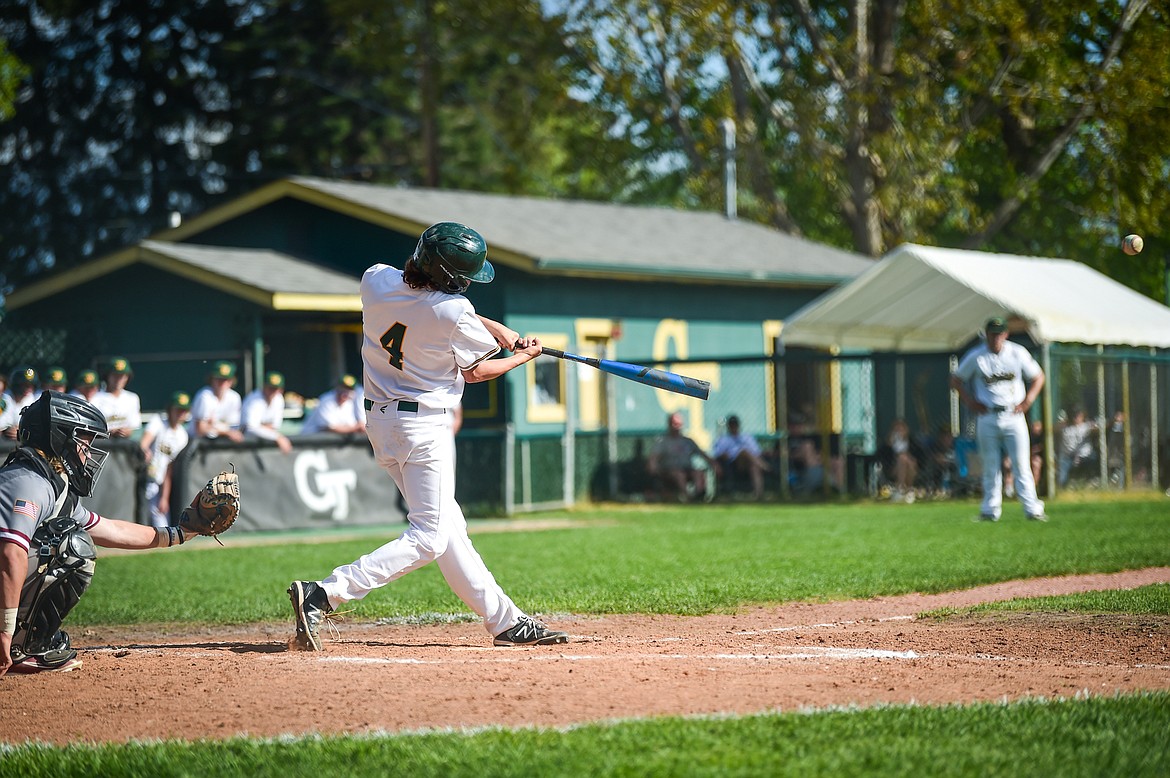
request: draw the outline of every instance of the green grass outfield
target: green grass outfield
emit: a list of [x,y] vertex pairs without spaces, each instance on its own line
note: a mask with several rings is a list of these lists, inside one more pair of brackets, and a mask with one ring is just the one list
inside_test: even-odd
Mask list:
[[[735,718],[661,719],[608,723],[569,728],[412,733],[375,736],[55,748],[33,744],[0,749],[0,776],[120,775],[327,776],[416,775],[751,775],[1162,776],[1170,774],[1170,692],[1117,697],[924,708],[909,706],[780,713]],[[783,506],[608,507],[539,517],[572,519],[564,527],[518,518],[515,532],[473,532],[475,544],[506,590],[527,610],[548,613],[727,613],[745,605],[946,591],[1013,579],[1170,565],[1170,500],[1153,498],[1049,505],[1049,523],[1026,522],[1014,503],[997,524],[974,522],[979,506],[968,502]],[[69,625],[288,622],[287,583],[294,578],[320,578],[399,533],[396,527],[335,539],[325,534],[229,538],[226,549],[202,539],[179,549],[100,558],[92,589],[69,619]],[[349,618],[471,618],[431,565],[369,596]],[[1091,595],[1029,602],[1026,608],[1168,615],[1166,587],[1145,587],[1125,595]],[[555,527],[525,532],[526,525]]]
[[[1085,503],[1051,506],[1049,523],[1025,522],[1016,504],[1009,507],[1000,523],[975,522],[979,506],[969,502],[827,505],[733,505],[586,509],[565,514],[574,521],[564,529],[473,534],[475,545],[505,590],[527,611],[548,614],[660,613],[695,614],[732,611],[743,605],[948,591],[1013,579],[1170,565],[1170,501],[1163,497],[1112,503]],[[319,579],[400,533],[400,525],[333,542],[327,534],[290,535],[283,544],[268,536],[263,544],[247,545],[245,532],[223,549],[203,537],[179,548],[100,558],[92,588],[68,619],[73,625],[183,622],[234,624],[289,620],[286,589],[291,579]],[[429,565],[357,602],[352,620],[455,614],[472,617],[444,583],[435,565]],[[528,518],[510,522],[522,529]]]

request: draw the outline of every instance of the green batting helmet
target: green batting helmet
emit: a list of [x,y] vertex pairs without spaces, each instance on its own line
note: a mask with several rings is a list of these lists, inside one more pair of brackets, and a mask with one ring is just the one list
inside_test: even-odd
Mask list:
[[486,283],[492,281],[495,274],[494,268],[487,260],[487,244],[479,233],[470,227],[454,222],[441,222],[431,226],[422,234],[414,252],[413,260],[420,270],[440,289],[451,294],[464,293],[472,281]]

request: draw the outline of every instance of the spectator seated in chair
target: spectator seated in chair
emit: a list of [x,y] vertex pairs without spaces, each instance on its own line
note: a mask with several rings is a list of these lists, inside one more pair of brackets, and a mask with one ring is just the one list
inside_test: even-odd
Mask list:
[[1067,485],[1075,469],[1091,467],[1096,461],[1096,453],[1092,444],[1092,435],[1098,427],[1094,422],[1088,421],[1084,409],[1077,408],[1073,410],[1061,431],[1058,453],[1058,485],[1062,487]]
[[896,502],[913,502],[915,498],[915,489],[919,474],[926,456],[920,444],[911,436],[908,424],[901,418],[897,418],[891,425],[885,444],[879,447],[877,454],[884,473],[892,485],[890,500]]
[[739,417],[732,415],[727,418],[726,432],[717,439],[712,451],[716,473],[721,482],[720,491],[729,494],[735,492],[745,477],[750,485],[752,500],[760,500],[763,496],[763,474],[770,469],[762,457],[762,453],[754,436],[741,431]]
[[705,499],[707,491],[707,472],[696,466],[696,459],[700,458],[713,468],[715,463],[693,440],[682,433],[684,422],[682,414],[673,412],[668,418],[668,431],[653,444],[647,463],[648,471],[661,491],[661,498],[685,503],[689,499]]

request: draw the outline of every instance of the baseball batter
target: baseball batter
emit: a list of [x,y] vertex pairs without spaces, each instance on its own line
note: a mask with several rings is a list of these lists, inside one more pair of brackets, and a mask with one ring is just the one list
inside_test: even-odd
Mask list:
[[[523,338],[503,325],[478,315],[463,294],[472,282],[491,282],[495,270],[487,260],[487,244],[474,229],[452,222],[441,222],[425,230],[403,271],[381,263],[368,268],[361,282],[366,429],[378,462],[388,472],[407,502],[409,526],[401,536],[351,563],[338,567],[323,581],[294,581],[288,589],[296,622],[296,645],[306,650],[321,650],[320,624],[337,605],[364,597],[367,593],[435,560],[450,588],[482,619],[496,646],[567,643],[567,634],[552,630],[525,614],[501,589],[468,538],[466,521],[455,498],[454,442],[449,417],[460,403],[465,383],[492,380],[540,355],[542,346],[536,338]],[[515,350],[508,358],[491,359],[502,347]]]
[[1046,380],[1040,366],[1025,348],[1008,340],[1006,320],[997,317],[989,320],[985,326],[986,339],[964,355],[950,381],[964,403],[977,414],[976,438],[981,457],[983,494],[980,519],[997,522],[1002,512],[1002,459],[1005,454],[1009,457],[1017,494],[1029,520],[1046,521],[1044,503],[1038,498],[1030,464],[1030,439],[1025,414],[1035,401]]

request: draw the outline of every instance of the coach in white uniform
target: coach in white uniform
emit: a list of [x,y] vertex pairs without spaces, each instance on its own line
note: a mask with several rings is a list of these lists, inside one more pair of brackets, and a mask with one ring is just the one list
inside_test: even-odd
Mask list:
[[1030,442],[1025,414],[1035,401],[1045,383],[1045,376],[1040,366],[1025,348],[1007,340],[1007,325],[1004,318],[989,319],[985,327],[986,339],[964,355],[950,381],[964,403],[978,415],[976,430],[977,442],[981,457],[983,495],[980,519],[997,522],[1002,512],[1002,460],[1005,453],[1009,457],[1017,495],[1029,520],[1045,521],[1044,504],[1038,498],[1030,464]]
[[[454,442],[449,417],[460,402],[465,383],[492,380],[538,356],[543,351],[537,338],[523,338],[502,324],[479,316],[463,294],[473,281],[488,283],[495,277],[484,240],[474,229],[452,222],[440,222],[424,231],[404,271],[379,263],[367,269],[361,282],[366,428],[378,463],[388,472],[407,502],[409,526],[400,537],[349,564],[339,566],[323,581],[294,581],[288,589],[297,626],[296,645],[307,650],[321,650],[319,625],[337,605],[356,599],[434,560],[451,588],[482,619],[496,646],[567,643],[567,634],[552,630],[525,614],[501,589],[468,538],[466,521],[455,498]],[[502,348],[515,350],[510,357],[491,359]]]

